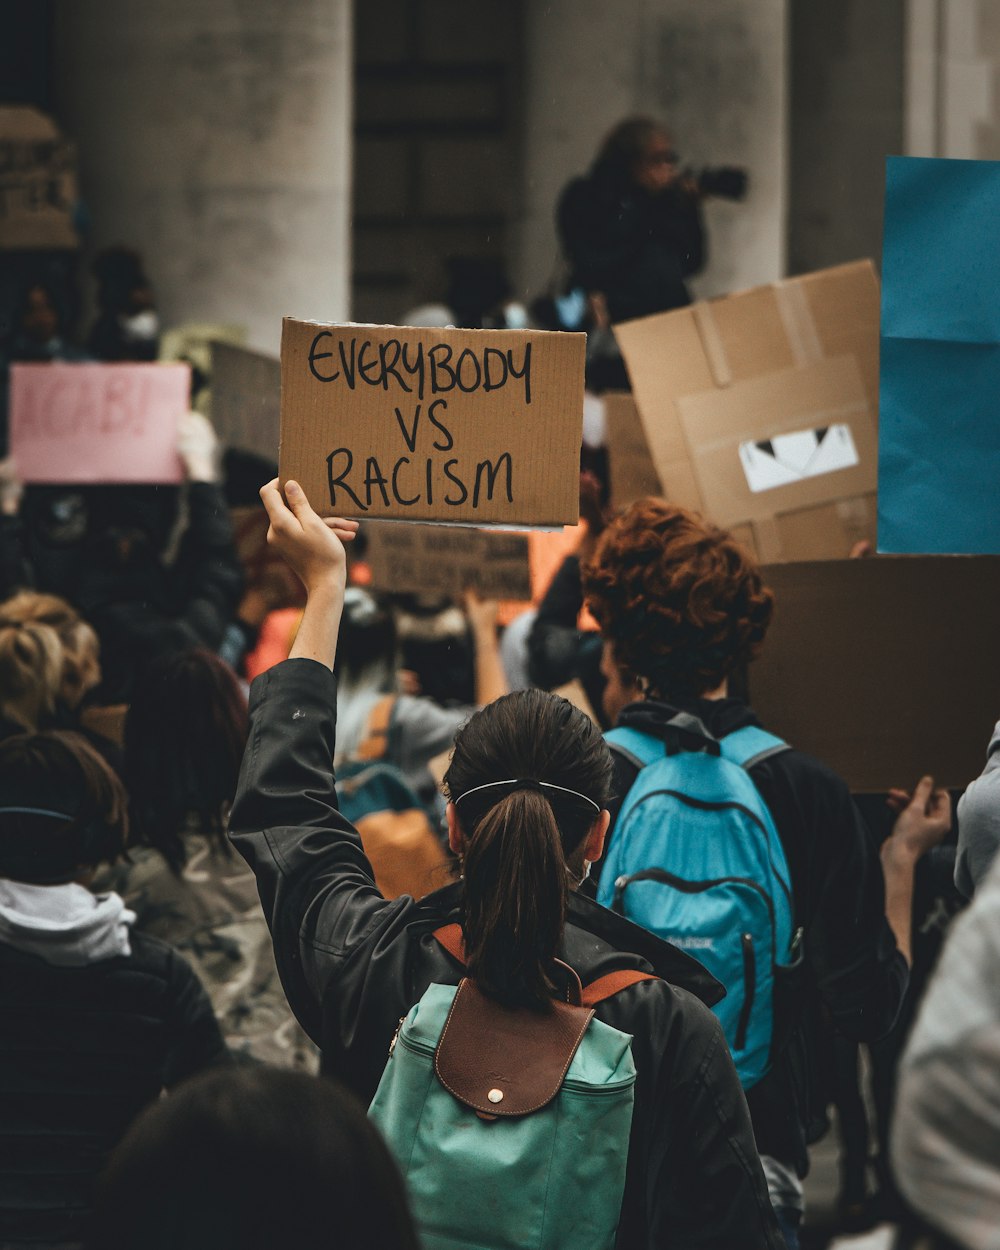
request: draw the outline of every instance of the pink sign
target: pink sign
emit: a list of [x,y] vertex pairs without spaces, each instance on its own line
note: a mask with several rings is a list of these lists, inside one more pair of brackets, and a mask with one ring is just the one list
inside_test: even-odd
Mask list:
[[26,483],[180,483],[184,472],[176,450],[178,421],[189,405],[190,371],[186,364],[14,364],[10,371],[9,444],[19,478]]

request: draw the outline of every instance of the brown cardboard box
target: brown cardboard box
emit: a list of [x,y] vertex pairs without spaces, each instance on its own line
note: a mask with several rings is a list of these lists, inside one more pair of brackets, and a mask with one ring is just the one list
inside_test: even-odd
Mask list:
[[981,772],[991,732],[1000,714],[1000,557],[932,557],[882,556],[868,559],[783,564],[768,567],[764,574],[776,597],[775,617],[760,656],[749,668],[750,700],[763,725],[796,747],[819,758],[844,777],[854,792],[881,792],[893,787],[911,788],[923,773],[931,773],[939,785],[960,789]]
[[77,199],[76,163],[74,147],[65,140],[52,120],[34,107],[5,105],[0,107],[0,250],[77,248],[79,241],[71,216]]
[[379,590],[416,593],[437,593],[460,597],[466,589],[475,589],[482,597],[527,600],[531,598],[527,535],[460,526],[417,525],[372,522],[364,524],[362,533],[367,543],[365,559],[372,573],[372,587]]
[[211,404],[211,419],[223,446],[237,448],[254,453],[272,462],[277,460],[280,428],[280,362],[274,357],[231,344],[217,341],[212,343]]
[[616,326],[615,332],[628,367],[642,423],[666,497],[740,533],[766,561],[845,557],[860,537],[874,541],[877,468],[876,420],[878,387],[879,292],[873,265],[865,260]]
[[663,495],[662,486],[650,453],[648,441],[633,396],[626,392],[606,392],[603,397],[605,408],[606,442],[610,482],[610,501],[617,508],[623,508],[639,497]]
[[456,330],[355,325],[327,326],[286,318],[283,324],[280,477],[297,479],[319,512],[365,518],[553,527],[578,520],[578,478],[583,409],[584,335],[533,331]]

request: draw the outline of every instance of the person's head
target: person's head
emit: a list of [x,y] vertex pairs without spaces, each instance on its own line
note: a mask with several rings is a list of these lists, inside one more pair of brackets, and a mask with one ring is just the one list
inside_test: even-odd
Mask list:
[[0,715],[26,730],[33,731],[53,715],[61,686],[63,669],[63,649],[55,628],[37,621],[24,621],[0,615]]
[[586,876],[590,863],[600,857],[608,823],[607,805],[612,771],[612,758],[598,726],[563,698],[534,688],[506,695],[475,713],[457,734],[453,755],[444,779],[448,797],[449,841],[463,862],[463,927],[469,972],[487,994],[506,1004],[544,1008],[552,996],[554,963],[564,927],[568,892]]
[[143,1112],[114,1151],[98,1189],[87,1250],[270,1250],[285,1246],[300,1250],[419,1250],[403,1182],[380,1135],[353,1097],[329,1080],[263,1067],[225,1068],[193,1079]]
[[95,631],[67,601],[55,595],[32,591],[21,591],[0,605],[0,620],[23,623],[34,622],[49,626],[57,632],[62,649],[62,672],[58,695],[60,702],[72,709],[78,706],[86,693],[100,682],[99,643]]
[[59,304],[51,287],[42,280],[30,284],[24,290],[15,320],[16,328],[25,338],[38,345],[46,344],[59,335],[62,328]]
[[133,821],[138,839],[157,848],[174,870],[179,872],[185,861],[183,834],[191,817],[197,818],[197,829],[211,837],[220,851],[229,853],[224,826],[236,786],[248,729],[248,714],[245,696],[232,670],[211,652],[196,649],[164,654],[149,663],[137,678],[126,719],[124,733],[124,770],[131,800]]
[[594,165],[595,172],[623,186],[631,185],[653,194],[663,191],[676,179],[678,172],[678,157],[666,128],[654,119],[642,116],[627,118],[616,125],[603,141]]
[[103,758],[79,734],[63,731],[48,731],[43,733],[15,735],[0,742],[0,877],[42,885],[59,884],[76,879],[100,864],[114,861],[121,854],[128,833],[127,798],[122,783]]
[[647,696],[666,700],[714,695],[736,669],[756,657],[773,614],[773,596],[764,584],[755,558],[727,532],[710,525],[695,513],[655,498],[637,500],[606,529],[590,562],[582,569],[585,598],[605,637],[606,651],[621,672],[623,683],[640,686]]

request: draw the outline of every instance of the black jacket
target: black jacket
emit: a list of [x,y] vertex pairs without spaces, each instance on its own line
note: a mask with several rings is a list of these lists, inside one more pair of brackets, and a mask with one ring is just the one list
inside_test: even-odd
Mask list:
[[[748,1101],[759,1151],[795,1166],[803,1176],[808,1165],[805,1147],[810,1108],[808,1104],[810,1032],[819,1026],[819,1012],[850,1040],[873,1041],[889,1032],[900,1009],[908,983],[907,963],[898,951],[884,912],[884,881],[877,851],[844,782],[822,763],[793,749],[767,758],[750,769],[750,776],[772,815],[786,855],[792,884],[795,924],[804,928],[805,976],[791,1039],[767,1076],[749,1091]],[[620,715],[617,723],[662,737],[675,710],[692,711],[717,738],[758,720],[740,699],[692,700],[673,707],[653,701],[630,704]],[[636,776],[635,766],[616,753],[614,819]]]
[[603,292],[612,323],[688,305],[691,301],[684,279],[700,271],[705,261],[705,239],[699,199],[675,186],[655,196],[635,186],[624,186],[599,171],[571,182],[564,191],[558,206],[557,223],[563,248],[572,268],[571,282],[590,292]]
[[186,1077],[228,1058],[208,997],[185,960],[166,944],[133,932],[130,937],[131,953],[78,967],[58,966],[0,943],[0,1243],[69,1242],[82,1238],[95,1180],[106,1158],[140,1110]]
[[[450,886],[418,902],[408,897],[387,901],[378,893],[357,833],[338,812],[331,764],[335,743],[336,684],[332,673],[312,660],[286,661],[256,679],[251,690],[251,733],[229,827],[231,839],[253,868],[274,940],[278,969],[294,1012],[322,1049],[324,1070],[345,1081],[366,1104],[374,1096],[398,1022],[432,982],[457,985],[464,971],[432,937],[435,928],[458,919],[461,885]],[[780,1247],[736,1074],[716,1021],[696,995],[713,1002],[720,988],[693,960],[584,898],[571,901],[563,954],[585,982],[624,966],[654,971],[665,980],[643,982],[598,1005],[597,1016],[632,1035],[638,1079],[626,1192],[618,1243],[620,1247]]]

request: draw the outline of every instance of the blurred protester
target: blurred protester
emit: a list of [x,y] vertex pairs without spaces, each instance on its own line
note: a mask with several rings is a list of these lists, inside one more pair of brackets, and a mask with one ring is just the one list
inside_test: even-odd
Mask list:
[[[914,865],[950,829],[950,802],[927,776],[920,781],[878,857],[844,783],[821,763],[795,750],[778,747],[744,765],[775,826],[792,885],[792,951],[774,953],[774,1016],[769,1068],[745,1091],[773,1203],[790,1247],[797,1246],[803,1199],[801,1179],[807,1172],[808,1087],[807,997],[818,994],[832,1023],[846,1038],[868,1041],[890,1030],[904,998],[910,961]],[[760,651],[770,622],[774,603],[753,557],[730,536],[687,510],[653,499],[640,500],[608,526],[583,574],[584,594],[605,638],[604,667],[609,680],[641,691],[641,698],[620,710],[617,723],[665,746],[668,754],[683,750],[719,754],[725,736],[758,723],[750,708],[730,693],[729,678]],[[610,854],[615,855],[615,820],[642,767],[638,759],[616,749]],[[745,1003],[753,1002],[753,979],[748,979]]]
[[605,138],[589,173],[572,181],[562,193],[557,212],[558,231],[571,269],[570,286],[582,288],[589,298],[598,324],[614,323],[690,304],[685,279],[701,270],[705,261],[706,245],[698,183],[681,174],[679,158],[666,127],[648,117],[633,117],[620,122]]
[[101,252],[94,261],[93,271],[98,284],[97,300],[99,312],[87,339],[88,349],[96,359],[108,362],[147,362],[157,360],[160,327],[152,285],[145,273],[142,260],[138,252],[124,247],[112,247]]
[[954,875],[955,885],[964,897],[971,898],[978,886],[986,877],[995,859],[1000,842],[1000,722],[997,723],[988,748],[987,760],[982,774],[968,786],[958,805],[959,833]]
[[[356,832],[338,811],[331,759],[335,750],[336,681],[332,673],[347,572],[341,538],[353,537],[354,523],[317,517],[295,483],[286,483],[287,507],[274,482],[263,490],[274,542],[307,586],[307,605],[290,659],[255,682],[251,704],[252,750],[246,755],[229,834],[254,868],[291,1002],[299,1017],[322,1036],[323,1062],[367,1102],[379,1084],[397,1023],[431,985],[456,986],[467,971],[493,1012],[519,1006],[543,1012],[561,988],[568,994],[576,972],[588,983],[614,970],[627,978],[595,1007],[600,1022],[629,1035],[637,1077],[617,1240],[619,1246],[677,1245],[732,1250],[779,1246],[743,1098],[717,1023],[696,996],[712,999],[718,987],[686,956],[580,896],[576,889],[604,845],[611,758],[595,724],[559,697],[532,690],[501,698],[475,714],[458,736],[447,776],[450,846],[464,861],[464,879],[417,902],[405,897],[389,902],[379,894]],[[481,1206],[479,1192],[450,1192],[448,1174],[428,1164],[420,1191],[425,1200],[443,1195],[453,1230]],[[506,1228],[506,1211],[490,1206],[497,1231]],[[446,925],[462,926],[461,943],[444,937]]]
[[[436,783],[427,765],[452,745],[457,731],[473,710],[471,706],[444,707],[425,695],[398,693],[399,651],[397,628],[391,607],[363,589],[351,586],[345,596],[337,658],[337,766],[356,759],[379,759],[398,768],[428,810],[434,811],[438,799]],[[498,652],[495,603],[468,596],[466,604],[473,636],[476,704],[485,705],[506,692],[506,680]]]
[[106,1157],[141,1108],[191,1074],[227,1058],[207,996],[183,958],[164,944],[131,931],[133,916],[115,893],[96,897],[82,885],[98,864],[115,859],[123,849],[127,826],[125,789],[103,761],[77,734],[58,732],[13,736],[0,743],[0,1059],[0,1243],[7,1247],[79,1242],[91,1204],[93,1185]]
[[35,730],[54,721],[63,672],[63,650],[57,633],[51,626],[35,621],[8,620],[0,616],[0,735],[7,736]]
[[44,363],[53,361],[78,362],[90,358],[70,341],[68,319],[64,300],[56,289],[46,280],[30,281],[23,290],[14,313],[13,332],[5,347],[5,355],[9,361]]
[[60,727],[77,729],[78,725],[70,722],[89,693],[99,684],[101,676],[98,639],[94,630],[66,600],[54,595],[26,590],[22,591],[0,604],[0,621],[26,624],[33,621],[49,626],[57,632],[62,649],[62,669],[57,699],[57,712],[62,723]]
[[403,1182],[379,1134],[354,1099],[333,1082],[292,1073],[243,1068],[200,1076],[140,1116],[115,1152],[100,1185],[87,1250],[272,1250],[285,1246],[293,1250],[419,1250]]
[[100,878],[101,888],[113,888],[136,915],[134,929],[176,946],[192,966],[208,993],[230,1050],[239,1056],[288,1067],[309,1067],[315,1053],[292,1017],[277,976],[270,937],[250,871],[228,844],[226,828],[248,730],[247,702],[235,675],[221,660],[205,650],[194,650],[161,656],[151,662],[136,682],[125,725],[124,759],[133,833],[128,859]]
[[187,520],[175,561],[168,563],[160,545],[161,533],[146,496],[118,496],[106,501],[110,511],[87,537],[80,559],[86,563],[76,594],[76,601],[99,635],[104,672],[99,693],[105,704],[128,703],[139,670],[155,656],[198,646],[220,649],[241,596],[243,575],[234,546],[230,515],[216,477],[217,438],[206,418],[191,411],[181,419],[178,445],[187,478],[186,506]]
[[891,1140],[892,1161],[898,1184],[910,1203],[936,1228],[967,1250],[996,1250],[1000,1225],[1000,865],[996,862],[980,880],[971,906],[954,922],[918,1014],[901,1064]]

